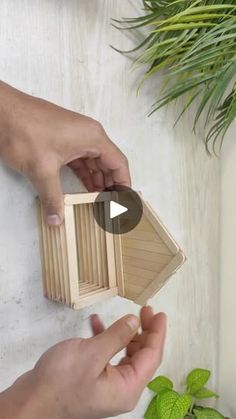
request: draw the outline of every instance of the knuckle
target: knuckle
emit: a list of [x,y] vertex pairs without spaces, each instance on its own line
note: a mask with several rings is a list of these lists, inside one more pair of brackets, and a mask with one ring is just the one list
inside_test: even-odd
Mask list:
[[94,136],[96,139],[101,141],[105,139],[106,138],[106,134],[105,130],[100,122],[96,120],[92,119],[90,123],[91,123],[91,129],[94,134]]
[[122,159],[123,165],[127,167],[129,166],[128,158],[123,154]]
[[99,135],[104,135],[105,131],[102,125],[99,121],[95,120],[92,120],[92,126],[94,130],[98,135],[101,134]]
[[53,210],[54,211],[55,208],[59,208],[59,210],[62,206],[62,205],[61,201],[56,198],[52,197],[48,196],[50,197],[41,197],[41,202],[43,205],[43,206],[47,208],[50,213],[50,209],[52,213]]
[[[97,120],[88,116],[83,116],[83,118],[84,122],[89,129],[95,133],[100,134],[98,133],[104,134],[105,131],[101,123]],[[78,117],[77,120],[77,124],[80,128],[81,126],[81,122],[82,122],[80,117]]]
[[35,180],[45,180],[53,176],[55,176],[55,172],[56,174],[58,170],[58,167],[54,159],[45,159],[41,158],[43,159],[38,159],[38,161],[30,161],[28,165],[28,169],[27,170],[30,177]]

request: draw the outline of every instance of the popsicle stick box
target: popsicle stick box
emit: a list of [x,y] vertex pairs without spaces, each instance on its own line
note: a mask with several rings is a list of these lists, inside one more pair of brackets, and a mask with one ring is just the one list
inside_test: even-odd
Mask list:
[[107,213],[113,192],[106,192],[102,194],[102,199],[98,202],[98,193],[84,193],[64,195],[65,217],[63,224],[59,227],[49,227],[46,223],[40,202],[38,202],[39,210],[39,227],[40,237],[43,289],[45,297],[69,306],[74,309],[78,309],[117,295],[131,300],[140,305],[145,305],[149,299],[155,295],[174,272],[183,264],[185,257],[182,251],[148,203],[142,200],[143,212],[139,223],[130,231],[124,234],[114,234],[99,226],[106,225]]

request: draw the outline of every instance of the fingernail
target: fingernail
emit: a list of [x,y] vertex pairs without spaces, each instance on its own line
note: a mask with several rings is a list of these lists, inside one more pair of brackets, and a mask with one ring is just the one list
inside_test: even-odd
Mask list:
[[48,215],[47,217],[47,221],[48,225],[52,226],[56,226],[60,225],[61,221],[59,216],[57,215]]
[[139,318],[135,316],[129,316],[126,321],[127,325],[129,326],[132,331],[134,331],[138,329],[139,325]]

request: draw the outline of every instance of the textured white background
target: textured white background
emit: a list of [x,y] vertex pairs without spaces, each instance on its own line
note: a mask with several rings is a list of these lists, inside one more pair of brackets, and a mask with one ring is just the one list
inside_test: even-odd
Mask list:
[[236,275],[235,253],[236,245],[236,198],[235,194],[236,174],[236,154],[235,133],[236,124],[234,123],[229,131],[227,140],[225,142],[223,153],[221,184],[221,243],[221,273],[220,300],[221,304],[220,317],[220,342],[219,375],[219,390],[221,397],[219,400],[219,405],[224,413],[233,419],[236,417],[236,403],[235,396],[236,374],[236,357],[235,353],[236,341],[236,283],[235,279]]
[[[191,111],[175,130],[173,124],[176,114],[176,108],[164,109],[151,118],[145,118],[154,97],[158,95],[161,82],[150,83],[142,92],[140,97],[136,98],[134,83],[136,75],[130,71],[130,61],[112,50],[109,43],[124,49],[132,44],[132,40],[110,27],[110,18],[135,14],[129,1],[120,0],[0,0],[0,77],[18,88],[97,118],[103,123],[110,136],[129,157],[134,186],[149,200],[187,254],[188,261],[183,268],[151,302],[156,310],[165,310],[169,317],[169,330],[164,360],[161,371],[181,383],[185,372],[194,367],[205,367],[213,370],[213,385],[217,377],[218,301],[218,270],[219,160],[207,158],[202,141],[202,132],[196,138],[191,131]],[[77,312],[45,300],[42,296],[36,213],[34,203],[34,192],[27,181],[0,165],[0,188],[1,192],[0,215],[0,385],[2,389],[11,384],[15,377],[32,367],[42,352],[58,341],[76,335],[89,336],[88,316],[96,310],[108,325],[127,312],[137,313],[138,309],[133,303],[117,298],[84,310]],[[82,190],[77,180],[67,169],[62,172],[64,190],[68,192]],[[141,418],[150,396],[146,391],[135,412],[123,416],[126,418]]]

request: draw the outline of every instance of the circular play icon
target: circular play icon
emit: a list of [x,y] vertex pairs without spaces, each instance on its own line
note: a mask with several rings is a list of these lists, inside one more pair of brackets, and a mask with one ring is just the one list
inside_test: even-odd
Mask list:
[[123,234],[132,230],[139,222],[142,216],[143,210],[142,200],[138,194],[130,188],[116,185],[114,189],[106,190],[98,194],[93,206],[94,216],[97,222],[102,229],[113,234]]

